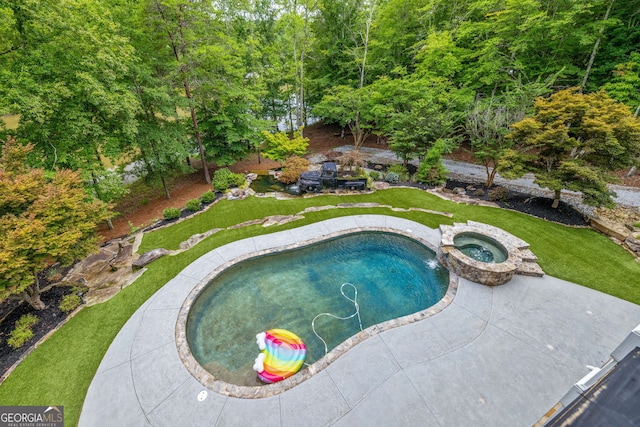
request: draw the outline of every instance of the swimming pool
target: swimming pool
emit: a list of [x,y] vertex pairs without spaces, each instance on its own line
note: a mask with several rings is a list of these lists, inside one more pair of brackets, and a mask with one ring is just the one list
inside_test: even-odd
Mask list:
[[[355,304],[341,294],[341,285],[347,282],[353,284],[357,290],[359,311],[363,329],[393,319],[421,311],[437,303],[446,294],[449,283],[449,272],[435,260],[435,252],[417,241],[397,234],[378,232],[362,232],[349,234],[296,249],[244,260],[218,274],[200,293],[192,305],[186,321],[186,334],[190,350],[198,363],[219,380],[242,386],[261,385],[251,367],[258,352],[254,337],[257,333],[273,328],[288,329],[300,336],[307,345],[307,363],[311,364],[325,355],[324,343],[312,331],[312,320],[320,313],[330,313],[342,318],[354,314]],[[357,317],[342,321],[324,315],[315,321],[315,331],[327,342],[329,351],[361,330]],[[349,286],[343,289],[348,298],[353,298],[354,292]]]

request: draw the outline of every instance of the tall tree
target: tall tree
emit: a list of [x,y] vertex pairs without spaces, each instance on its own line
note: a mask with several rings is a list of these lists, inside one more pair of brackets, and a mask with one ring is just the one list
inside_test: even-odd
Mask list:
[[211,7],[211,3],[198,0],[185,3],[181,0],[149,0],[149,9],[152,27],[155,31],[166,35],[170,54],[175,60],[175,67],[176,79],[180,81],[186,98],[192,129],[202,164],[205,181],[211,185],[211,179],[208,167],[206,154],[199,125],[197,110],[198,101],[195,97],[194,90],[194,84],[197,80],[197,74],[202,66],[195,61],[195,52],[206,39],[206,32],[207,26],[215,12]]
[[374,90],[371,86],[355,89],[349,86],[337,86],[328,91],[321,101],[315,105],[313,112],[316,116],[323,118],[330,122],[337,123],[343,127],[348,127],[352,134],[354,142],[355,149],[358,150],[375,128],[375,122],[376,104],[374,100],[376,97]]
[[53,2],[41,2],[28,0],[23,2],[4,2],[12,9],[15,23],[12,48],[3,57],[9,64],[6,84],[0,85],[0,96],[10,103],[11,112],[20,114],[18,135],[33,142],[42,155],[43,166],[49,169],[64,167],[75,170],[82,169],[87,173],[99,173],[103,168],[102,157],[116,159],[128,148],[137,131],[135,117],[137,104],[125,78],[135,58],[133,49],[128,40],[119,34],[121,30],[102,3],[86,0],[64,0]]
[[545,82],[537,81],[524,84],[518,79],[512,87],[508,87],[499,95],[492,95],[485,98],[478,96],[467,115],[466,122],[466,132],[469,138],[475,157],[479,159],[485,168],[487,178],[485,183],[486,187],[491,187],[500,168],[500,160],[507,150],[513,147],[514,139],[505,137],[509,132],[509,126],[523,119],[533,105],[534,98],[551,92],[550,87],[555,79],[551,78]]
[[0,161],[0,298],[12,297],[23,300],[37,310],[46,308],[39,295],[47,288],[41,289],[37,274],[51,263],[58,262],[66,265],[97,250],[97,240],[95,236],[96,223],[108,219],[110,214],[104,203],[88,197],[78,172],[63,170],[48,174],[42,169],[33,169],[27,166],[25,159],[34,146],[23,146],[10,138],[2,145],[2,157]]
[[535,173],[535,183],[554,192],[553,208],[558,207],[562,188],[582,192],[585,203],[597,205],[610,205],[612,193],[606,185],[612,179],[607,175],[607,171],[629,166],[640,153],[640,119],[632,115],[627,106],[612,99],[603,91],[584,95],[575,88],[558,92],[547,98],[538,98],[535,103],[535,116],[524,119],[512,126],[513,132],[508,136],[515,141],[515,150],[509,150],[501,160],[503,175],[507,178],[514,178],[529,172]]

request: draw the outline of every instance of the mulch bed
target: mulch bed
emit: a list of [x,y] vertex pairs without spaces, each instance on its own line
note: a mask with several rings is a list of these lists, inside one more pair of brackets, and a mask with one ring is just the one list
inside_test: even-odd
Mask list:
[[[452,190],[456,188],[463,188],[467,196],[478,200],[491,201],[503,208],[513,210],[524,213],[547,220],[571,226],[588,226],[589,224],[583,214],[567,203],[560,201],[558,208],[551,208],[553,200],[549,198],[532,196],[528,194],[514,191],[498,186],[493,186],[489,191],[482,184],[451,180],[446,181],[445,188]],[[501,194],[500,198],[492,200],[491,194]]]
[[[0,322],[0,376],[4,375],[11,366],[23,356],[29,348],[49,332],[54,329],[65,320],[68,314],[61,311],[58,307],[63,297],[75,290],[71,287],[59,287],[55,286],[41,295],[41,299],[47,308],[43,310],[37,311],[32,308],[27,304],[11,300],[6,300],[0,303],[0,315],[7,316]],[[7,345],[7,340],[11,332],[14,328],[15,323],[22,315],[33,313],[39,318],[39,322],[31,328],[35,335],[21,347],[15,350]]]

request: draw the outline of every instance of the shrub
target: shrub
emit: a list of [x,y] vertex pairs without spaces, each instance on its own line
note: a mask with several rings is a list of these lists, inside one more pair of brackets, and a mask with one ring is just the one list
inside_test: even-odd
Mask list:
[[38,317],[33,314],[26,314],[21,317],[18,321],[16,321],[14,330],[11,332],[7,341],[7,344],[14,349],[17,349],[21,347],[34,336],[33,332],[31,328],[39,321]]
[[23,329],[29,329],[33,326],[39,322],[39,318],[36,315],[32,314],[26,314],[20,317],[20,318],[15,324],[16,329],[20,328]]
[[179,218],[181,214],[181,210],[178,208],[168,208],[163,210],[163,218],[166,220],[171,220]]
[[246,181],[246,176],[243,174],[237,174],[233,173],[231,176],[230,183],[229,187],[242,187],[245,185]]
[[186,206],[186,210],[193,212],[198,211],[201,209],[201,203],[200,199],[192,199],[187,202]]
[[280,181],[286,184],[292,184],[297,182],[302,172],[306,171],[309,165],[309,160],[296,156],[292,156],[287,159],[284,170],[280,175],[279,180]]
[[34,336],[32,329],[15,329],[11,332],[7,342],[8,345],[15,350],[21,347]]
[[352,171],[359,172],[360,168],[365,167],[366,163],[362,156],[362,154],[358,151],[354,150],[344,154],[340,157],[341,165],[343,171],[347,170]]
[[81,304],[81,300],[80,296],[75,293],[73,293],[64,296],[61,301],[59,305],[60,310],[66,313],[71,312]]
[[504,201],[508,200],[508,191],[506,188],[497,186],[497,187],[492,188],[488,191],[487,195],[489,200],[492,201]]
[[214,192],[212,191],[208,191],[203,194],[202,193],[201,199],[202,203],[208,204],[214,202],[216,197]]
[[385,178],[386,183],[387,182],[392,183],[398,183],[399,181],[399,177],[397,173],[393,172],[388,172]]
[[141,228],[141,226],[136,226],[130,221],[128,221],[128,226],[130,231],[129,234],[132,234],[130,235],[137,233]]
[[213,185],[216,191],[224,191],[233,186],[240,187],[244,185],[246,181],[246,178],[244,174],[235,174],[231,172],[228,168],[223,168],[215,171],[214,174]]
[[406,167],[400,164],[393,164],[393,165],[389,167],[388,172],[391,173],[395,173],[398,177],[398,181],[408,181],[409,179],[409,173]]
[[448,149],[446,142],[442,140],[438,140],[431,149],[429,149],[424,159],[420,165],[416,177],[419,182],[421,182],[432,185],[437,185],[445,182],[448,172],[442,162],[443,153]]
[[380,173],[377,171],[371,171],[369,174],[370,177],[374,180],[378,180],[380,177]]

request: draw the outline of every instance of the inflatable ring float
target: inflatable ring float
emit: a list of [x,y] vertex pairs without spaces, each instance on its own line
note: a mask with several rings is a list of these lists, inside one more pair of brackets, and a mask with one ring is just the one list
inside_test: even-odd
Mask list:
[[261,352],[255,360],[253,368],[257,373],[259,378],[266,383],[275,383],[291,376],[300,370],[304,362],[306,355],[306,346],[302,340],[296,335],[288,330],[280,329],[273,329],[256,334],[256,342]]

